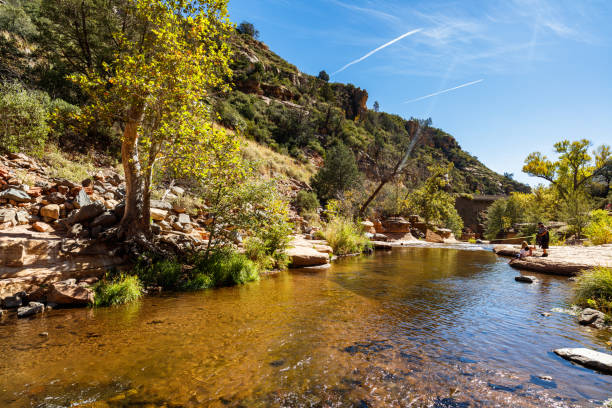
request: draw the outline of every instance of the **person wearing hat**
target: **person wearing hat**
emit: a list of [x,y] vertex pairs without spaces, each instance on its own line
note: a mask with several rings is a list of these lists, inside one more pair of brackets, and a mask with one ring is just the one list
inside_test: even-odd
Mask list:
[[540,247],[543,249],[543,253],[542,257],[547,257],[548,255],[547,250],[549,247],[549,243],[550,235],[548,230],[541,221],[538,224],[538,229],[536,237],[536,242],[539,243]]

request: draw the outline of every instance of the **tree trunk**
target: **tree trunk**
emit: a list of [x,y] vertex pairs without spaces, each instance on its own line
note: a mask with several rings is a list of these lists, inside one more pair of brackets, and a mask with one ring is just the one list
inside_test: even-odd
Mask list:
[[121,151],[126,183],[125,211],[119,226],[119,237],[126,240],[136,237],[144,238],[146,239],[151,237],[150,219],[150,208],[149,191],[146,191],[147,181],[146,182],[147,172],[142,171],[138,149],[138,128],[142,117],[143,111],[143,107],[132,107],[130,110],[129,120],[126,125],[124,131]]

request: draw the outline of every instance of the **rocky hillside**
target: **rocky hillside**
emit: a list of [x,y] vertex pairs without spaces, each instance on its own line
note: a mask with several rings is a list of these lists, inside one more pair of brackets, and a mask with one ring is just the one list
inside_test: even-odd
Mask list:
[[[368,92],[351,84],[328,83],[324,74],[320,78],[305,74],[270,50],[267,45],[247,35],[237,33],[231,42],[234,50],[233,72],[234,91],[217,100],[217,106],[223,125],[240,131],[248,137],[277,151],[287,153],[303,162],[320,163],[326,149],[339,141],[351,147],[356,155],[362,171],[371,179],[376,178],[371,158],[370,150],[375,146],[397,152],[404,149],[408,141],[411,121],[383,112],[376,112],[367,108]],[[428,176],[427,167],[434,163],[442,164],[453,163],[454,169],[452,191],[459,193],[505,194],[514,191],[528,191],[529,187],[492,171],[471,155],[463,150],[454,138],[440,129],[430,128],[427,133],[424,143],[417,152],[418,159],[410,170],[412,181],[417,183]]]

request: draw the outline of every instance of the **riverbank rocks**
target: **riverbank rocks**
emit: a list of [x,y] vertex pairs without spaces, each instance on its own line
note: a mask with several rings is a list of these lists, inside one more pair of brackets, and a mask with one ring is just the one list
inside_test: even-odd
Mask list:
[[64,281],[53,283],[50,291],[47,297],[47,302],[65,306],[85,306],[93,303],[94,299],[94,294],[91,289],[84,285],[77,285],[75,279],[70,279]]
[[[541,257],[542,251],[535,251],[534,256],[522,258],[523,259],[514,258],[508,264],[516,269],[527,270],[541,273],[565,276],[574,276],[585,270],[589,270],[598,267],[612,267],[612,245],[590,246],[589,247],[577,246],[550,247],[548,251],[548,257]],[[519,254],[520,246],[506,245],[495,245],[493,250],[497,255],[502,256],[515,257]]]
[[45,307],[43,303],[35,302],[29,302],[28,306],[19,307],[17,313],[17,317],[19,318],[23,318],[32,316],[36,314],[41,313],[44,311]]
[[554,350],[554,353],[567,360],[588,368],[600,371],[608,374],[612,374],[612,355],[584,348],[563,348]]
[[588,325],[593,326],[597,328],[602,329],[606,327],[605,320],[606,317],[604,313],[594,309],[586,308],[581,313],[579,317],[579,323],[582,325]]
[[537,278],[533,276],[521,275],[515,277],[515,281],[523,283],[529,283],[529,284],[533,283],[537,281]]

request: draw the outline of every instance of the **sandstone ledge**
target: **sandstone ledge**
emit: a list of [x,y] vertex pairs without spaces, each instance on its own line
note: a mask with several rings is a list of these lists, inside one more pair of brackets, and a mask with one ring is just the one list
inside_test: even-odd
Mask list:
[[[572,276],[577,275],[580,271],[593,269],[597,267],[612,267],[612,245],[604,245],[600,246],[587,247],[577,246],[565,246],[551,247],[548,251],[549,257],[541,257],[542,252],[538,250],[534,252],[534,256],[528,257],[521,259],[512,259],[509,264],[514,268],[522,270],[527,270],[547,274],[566,276]],[[501,256],[516,257],[520,250],[520,246],[506,245],[497,245],[492,249],[496,254]]]

